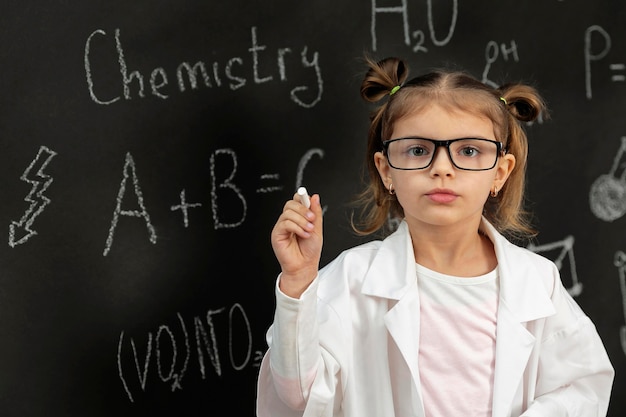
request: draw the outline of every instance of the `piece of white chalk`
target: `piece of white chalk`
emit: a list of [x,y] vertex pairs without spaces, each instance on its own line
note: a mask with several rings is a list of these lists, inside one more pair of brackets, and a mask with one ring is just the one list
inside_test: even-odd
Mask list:
[[309,196],[305,187],[299,187],[297,191],[298,194],[301,202],[307,209],[310,208],[310,200]]

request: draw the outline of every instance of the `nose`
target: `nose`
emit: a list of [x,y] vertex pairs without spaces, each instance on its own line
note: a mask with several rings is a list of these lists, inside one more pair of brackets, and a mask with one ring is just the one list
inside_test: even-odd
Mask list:
[[450,176],[454,174],[454,165],[453,165],[447,150],[445,146],[439,146],[435,151],[432,162],[430,167],[431,175],[438,176]]

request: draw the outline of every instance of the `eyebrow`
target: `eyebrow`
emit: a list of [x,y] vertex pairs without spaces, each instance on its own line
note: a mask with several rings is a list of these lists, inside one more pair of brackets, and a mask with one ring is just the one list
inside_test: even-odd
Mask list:
[[467,139],[478,139],[492,141],[497,142],[501,142],[495,138],[490,138],[479,136],[465,136],[456,138],[444,139],[435,139],[422,136],[401,136],[397,137],[388,139],[388,140],[407,139],[421,139],[438,142]]

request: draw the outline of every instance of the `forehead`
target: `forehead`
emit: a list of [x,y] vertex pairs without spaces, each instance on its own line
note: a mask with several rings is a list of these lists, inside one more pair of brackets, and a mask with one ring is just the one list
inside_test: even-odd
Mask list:
[[419,136],[427,138],[444,140],[465,137],[475,137],[496,140],[493,122],[483,114],[439,104],[432,104],[407,112],[392,125],[391,138],[411,136]]
[[381,134],[381,140],[391,139],[394,130],[399,121],[413,118],[417,119],[420,115],[424,115],[430,109],[435,107],[450,114],[460,114],[471,115],[477,118],[482,118],[492,124],[493,137],[497,140],[505,142],[507,134],[506,117],[502,103],[498,101],[488,91],[463,88],[435,88],[410,87],[405,90],[399,90],[404,93],[391,102],[383,122]]

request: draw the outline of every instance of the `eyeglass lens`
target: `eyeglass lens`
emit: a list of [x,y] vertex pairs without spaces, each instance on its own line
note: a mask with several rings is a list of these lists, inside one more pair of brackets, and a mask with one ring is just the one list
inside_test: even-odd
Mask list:
[[[498,155],[498,143],[490,140],[469,138],[449,141],[447,145],[449,155],[454,165],[459,169],[472,170],[485,170],[490,169],[495,165]],[[428,167],[432,162],[436,153],[437,141],[419,138],[403,138],[388,142],[387,155],[390,165],[398,169],[422,169]]]

